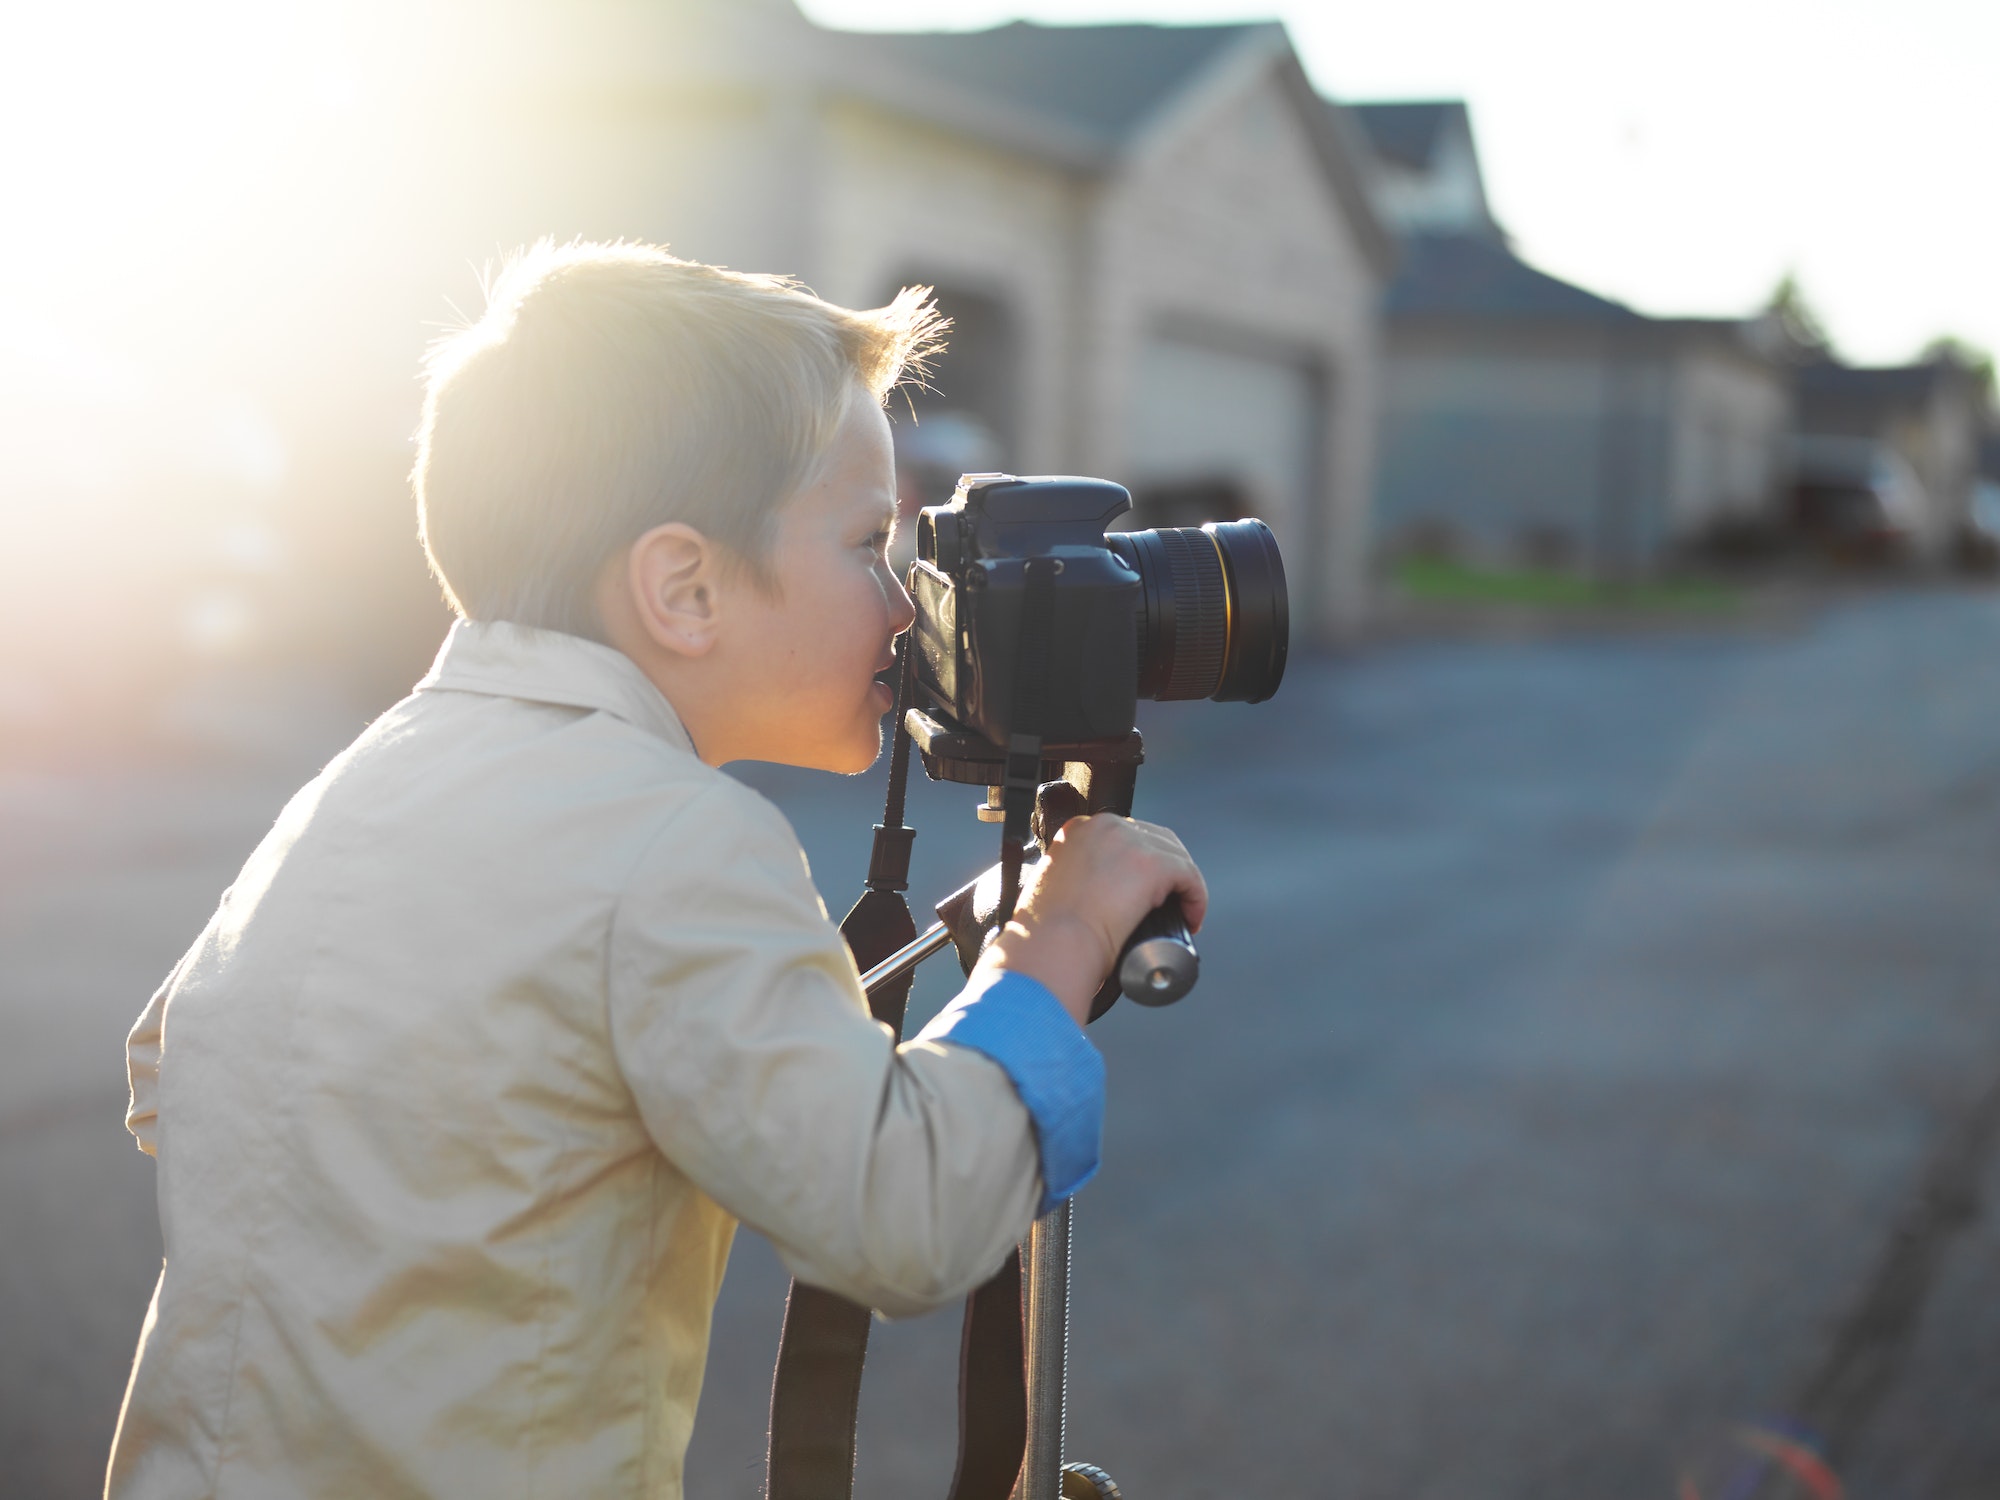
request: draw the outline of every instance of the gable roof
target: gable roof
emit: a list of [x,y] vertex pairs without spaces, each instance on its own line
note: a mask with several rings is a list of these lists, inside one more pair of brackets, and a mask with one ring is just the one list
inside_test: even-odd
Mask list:
[[1629,307],[1537,270],[1489,238],[1465,234],[1418,233],[1407,237],[1400,269],[1387,294],[1385,306],[1390,316],[1449,317],[1485,319],[1540,319],[1607,324],[1633,324],[1649,321]]
[[871,33],[867,44],[903,64],[964,89],[1059,121],[1107,146],[1121,144],[1228,49],[1269,27],[1262,25],[1167,26],[1144,24],[1085,26],[1050,26],[1018,21],[986,31],[958,33]]
[[1930,401],[1938,387],[1955,372],[1955,367],[1942,360],[1907,366],[1881,367],[1850,367],[1828,359],[1800,366],[1796,378],[1801,395],[1806,399],[1880,409],[1918,407]]
[[1850,367],[1829,359],[1798,366],[1794,378],[1802,421],[1807,427],[1834,430],[1869,430],[1895,418],[1919,414],[1941,402],[1955,402],[1978,423],[1983,402],[1975,373],[1957,360],[1945,356],[1906,366]]
[[1054,26],[1015,21],[986,31],[951,33],[817,32],[825,44],[823,86],[1084,172],[1110,171],[1159,117],[1208,77],[1236,63],[1261,59],[1293,106],[1316,161],[1370,263],[1385,276],[1396,257],[1393,242],[1371,198],[1367,144],[1338,106],[1319,99],[1280,22],[1185,26],[1142,24]]
[[1345,107],[1363,128],[1376,154],[1386,161],[1418,171],[1429,169],[1449,125],[1455,123],[1469,139],[1471,130],[1468,110],[1462,99],[1349,104]]

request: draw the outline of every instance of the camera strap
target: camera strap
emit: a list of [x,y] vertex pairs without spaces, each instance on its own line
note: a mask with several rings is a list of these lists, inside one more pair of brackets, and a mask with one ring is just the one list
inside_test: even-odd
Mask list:
[[[774,1377],[767,1451],[767,1500],[852,1500],[860,1387],[871,1321],[871,1310],[833,1293],[794,1281],[790,1286]],[[968,1297],[961,1340],[959,1452],[949,1500],[1008,1500],[1025,1451],[1026,1411],[1019,1251],[1015,1251],[995,1277]],[[858,969],[866,970],[916,936],[905,893],[915,830],[903,826],[911,744],[906,722],[914,671],[908,633],[899,641],[895,726],[884,818],[875,830],[866,890],[840,926]],[[872,1014],[900,1039],[913,976],[879,989],[869,1000]]]

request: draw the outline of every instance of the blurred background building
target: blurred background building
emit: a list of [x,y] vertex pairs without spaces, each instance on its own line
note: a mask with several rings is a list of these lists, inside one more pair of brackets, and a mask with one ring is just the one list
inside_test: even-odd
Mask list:
[[[939,501],[968,467],[1113,474],[1134,487],[1140,523],[1260,514],[1283,539],[1302,625],[1322,637],[1353,628],[1363,611],[1377,410],[1377,308],[1393,262],[1358,133],[1314,94],[1281,25],[1009,27],[977,34],[848,34],[810,24],[788,0],[512,0],[478,7],[450,1],[406,10],[355,5],[302,43],[308,86],[274,105],[268,139],[208,141],[217,179],[176,205],[171,265],[155,250],[79,263],[111,290],[96,328],[62,312],[7,347],[4,546],[18,585],[0,596],[0,730],[28,740],[88,722],[98,740],[187,707],[189,682],[280,665],[341,675],[369,702],[384,702],[420,672],[445,619],[418,556],[406,483],[424,340],[479,305],[478,269],[539,235],[640,238],[735,268],[789,272],[841,303],[876,306],[906,283],[933,284],[955,325],[949,357],[897,415],[907,503]],[[171,308],[152,304],[119,278],[172,284]]]
[[[657,123],[609,126],[648,135],[647,160],[672,163],[672,192],[649,210],[680,253],[730,264],[790,269],[834,301],[875,306],[909,283],[933,285],[955,329],[930,391],[915,392],[898,425],[909,502],[941,502],[960,471],[980,467],[1114,474],[1134,488],[1139,525],[1261,514],[1274,525],[1291,559],[1302,618],[1324,636],[1356,623],[1363,594],[1375,411],[1376,309],[1392,253],[1368,192],[1365,153],[1312,91],[1281,26],[1049,27],[1018,23],[978,34],[860,34],[819,29],[778,0],[705,14],[701,45],[658,54]],[[721,157],[744,165],[720,178],[702,168]]]
[[1851,368],[1822,355],[1797,369],[1801,464],[1814,479],[1860,461],[1907,478],[1912,529],[1924,554],[1939,559],[1978,522],[1972,505],[1990,418],[1990,372],[1980,372],[1947,346],[1933,351],[1923,362],[1899,367]]
[[1374,152],[1377,204],[1400,237],[1399,269],[1385,297],[1385,366],[1375,534],[1382,552],[1467,554],[1486,562],[1580,568],[1611,579],[1655,570],[1753,538],[1766,555],[1798,543],[1873,544],[1913,561],[1939,565],[1993,542],[1992,522],[1972,509],[1981,445],[1995,425],[1991,371],[1944,341],[1915,366],[1857,370],[1838,361],[1786,282],[1769,309],[1737,319],[1651,317],[1534,268],[1515,254],[1489,206],[1469,114],[1460,100],[1354,103],[1344,112],[1363,126]]
[[1751,324],[1724,320],[1651,318],[1538,270],[1515,256],[1488,206],[1468,114],[1462,102],[1448,100],[1355,105],[1379,161],[1380,203],[1403,237],[1400,268],[1386,298],[1386,375],[1377,513],[1384,548],[1470,554],[1490,561],[1590,567],[1610,576],[1654,567],[1705,531],[1768,511],[1783,485],[1792,406],[1788,369],[1758,347]]
[[[1365,622],[1377,568],[1410,550],[1624,577],[1673,566],[1709,535],[1793,526],[1801,512],[1898,517],[1918,557],[1943,558],[2000,503],[1974,504],[1981,443],[1991,441],[1990,379],[1949,349],[1908,369],[1848,370],[1795,318],[1656,318],[1544,272],[1517,256],[1490,206],[1469,111],[1457,100],[1337,103],[1316,94],[1282,25],[1007,25],[981,32],[855,33],[813,24],[788,0],[437,0],[407,7],[361,0],[282,20],[247,8],[129,38],[124,117],[22,115],[22,139],[78,206],[117,198],[124,238],[31,241],[0,302],[0,733],[9,744],[106,743],[161,728],[197,734],[315,674],[366,705],[389,701],[420,673],[446,621],[417,549],[407,483],[425,340],[479,308],[482,268],[540,235],[641,238],[732,267],[792,272],[835,301],[872,306],[907,283],[933,284],[955,330],[932,387],[898,399],[896,433],[905,505],[943,500],[961,470],[1085,471],[1128,483],[1140,525],[1264,515],[1282,538],[1303,632],[1326,642]],[[197,67],[226,43],[255,66]]]

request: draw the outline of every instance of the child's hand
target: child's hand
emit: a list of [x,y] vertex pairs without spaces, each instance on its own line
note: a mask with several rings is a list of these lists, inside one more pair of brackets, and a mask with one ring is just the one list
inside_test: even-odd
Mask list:
[[1178,894],[1189,930],[1200,930],[1207,903],[1206,882],[1176,835],[1166,828],[1109,814],[1073,818],[1062,827],[1046,857],[1028,872],[1015,917],[988,947],[979,964],[1022,973],[1049,988],[1081,1026],[1087,1019],[1090,1004],[1134,927],[1168,896]]

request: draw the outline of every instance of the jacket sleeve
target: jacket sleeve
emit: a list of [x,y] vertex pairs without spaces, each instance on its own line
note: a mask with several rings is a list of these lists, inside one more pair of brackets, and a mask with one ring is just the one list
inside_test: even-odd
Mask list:
[[728,1211],[769,1238],[795,1276],[892,1315],[919,1313],[961,1295],[991,1275],[1032,1221],[1043,1192],[1032,1118],[1004,1067],[971,1045],[932,1038],[894,1046],[887,1029],[869,1016],[851,960],[812,886],[797,840],[779,813],[752,791],[732,783],[705,792],[657,838],[620,904],[611,939],[609,990],[613,1047],[649,1132],[667,1157]]

